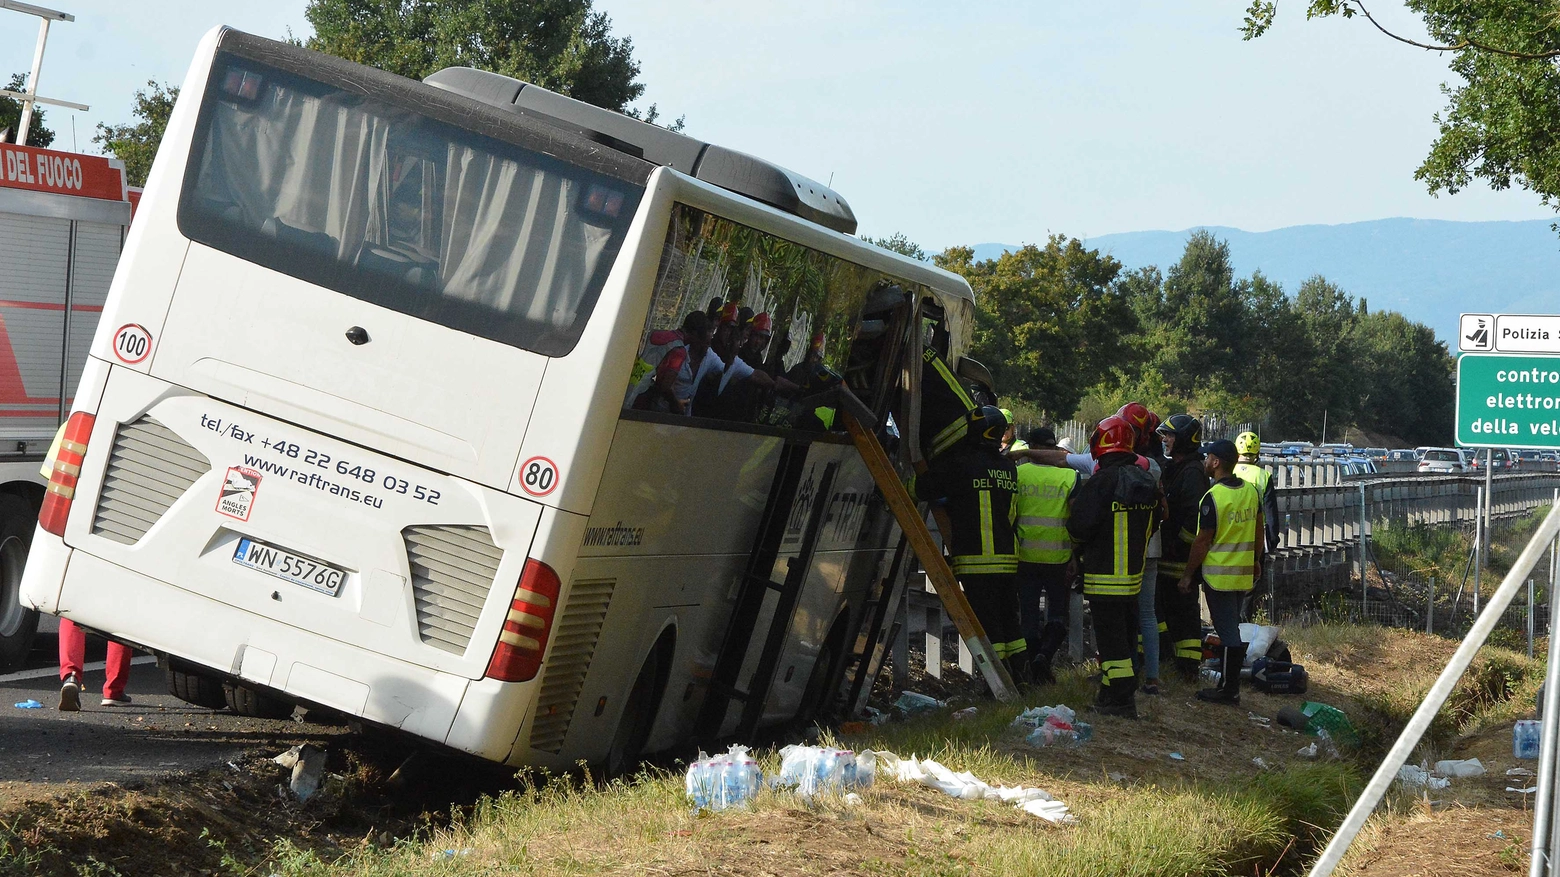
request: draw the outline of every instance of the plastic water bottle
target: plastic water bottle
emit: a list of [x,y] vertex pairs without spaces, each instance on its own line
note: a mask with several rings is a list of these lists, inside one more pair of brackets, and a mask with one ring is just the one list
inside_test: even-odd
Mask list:
[[762,771],[755,760],[748,758],[742,762],[742,775],[745,800],[751,800],[757,793],[762,786]]
[[689,766],[685,779],[685,793],[697,809],[709,809],[712,803],[713,789],[710,761],[700,752],[701,757]]
[[716,766],[719,778],[719,784],[715,810],[722,810],[742,805],[746,801],[744,771],[741,762],[729,757],[722,757]]
[[1515,723],[1513,730],[1513,754],[1516,759],[1537,759],[1539,755],[1541,722],[1534,720],[1520,720]]

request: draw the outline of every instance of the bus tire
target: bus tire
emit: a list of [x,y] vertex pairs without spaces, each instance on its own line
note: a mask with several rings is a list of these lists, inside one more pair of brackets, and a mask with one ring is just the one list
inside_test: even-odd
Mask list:
[[604,779],[611,780],[625,775],[639,763],[652,730],[669,669],[671,640],[669,631],[656,644],[647,657],[628,695],[603,766]]
[[265,719],[286,719],[291,717],[295,706],[289,701],[246,685],[231,683],[224,683],[223,688],[226,706],[233,712],[243,717]]
[[192,665],[178,659],[170,658],[165,674],[168,693],[188,703],[214,710],[226,709],[228,705],[226,694],[221,679],[204,672]]
[[15,495],[0,494],[0,672],[17,669],[24,663],[31,650],[39,619],[38,610],[21,606],[19,589],[34,529],[37,525],[37,513],[27,501]]

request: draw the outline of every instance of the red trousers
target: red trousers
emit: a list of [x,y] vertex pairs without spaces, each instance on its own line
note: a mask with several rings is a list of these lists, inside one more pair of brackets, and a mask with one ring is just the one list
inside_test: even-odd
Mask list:
[[[59,653],[60,677],[62,681],[70,674],[75,674],[79,684],[84,681],[83,667],[86,644],[86,632],[68,619],[61,618],[59,629]],[[128,646],[110,640],[107,645],[106,679],[103,691],[104,698],[118,698],[123,696],[131,664],[132,651]]]

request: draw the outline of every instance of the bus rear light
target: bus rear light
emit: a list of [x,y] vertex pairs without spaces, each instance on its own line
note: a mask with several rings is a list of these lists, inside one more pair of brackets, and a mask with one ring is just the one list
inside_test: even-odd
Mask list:
[[540,670],[556,608],[561,584],[556,572],[544,563],[528,558],[486,673],[486,677],[508,682],[522,682],[532,680]]
[[50,471],[48,484],[39,515],[39,523],[46,532],[63,537],[87,446],[95,421],[95,415],[83,412],[75,412],[68,419],[57,448],[48,463]]

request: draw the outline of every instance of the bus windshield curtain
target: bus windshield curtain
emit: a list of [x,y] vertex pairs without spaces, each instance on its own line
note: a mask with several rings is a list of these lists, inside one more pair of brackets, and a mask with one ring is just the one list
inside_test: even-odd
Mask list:
[[[337,92],[318,95],[282,85],[282,76],[272,76],[252,101],[216,94],[196,188],[208,211],[251,234],[275,238],[347,265],[451,298],[479,304],[546,329],[567,331],[576,321],[603,259],[614,257],[618,213],[632,207],[633,198],[620,190],[599,194],[592,174],[388,105]],[[376,281],[365,279],[341,291],[374,301]],[[270,265],[309,280],[296,266]],[[314,281],[338,287],[340,283],[322,278]]]

